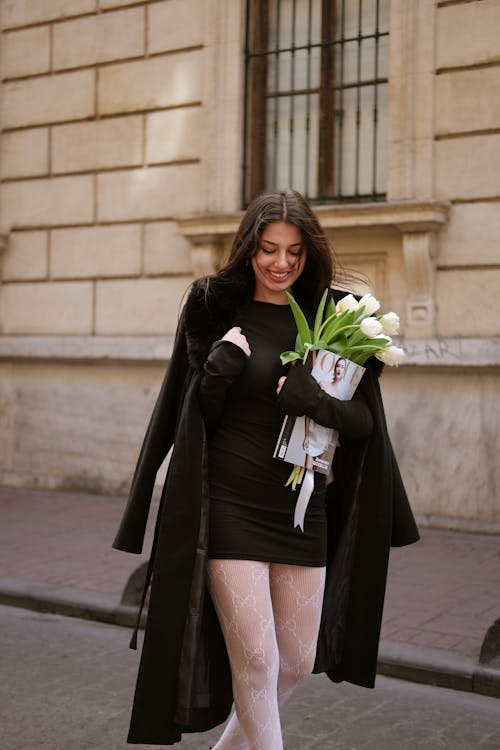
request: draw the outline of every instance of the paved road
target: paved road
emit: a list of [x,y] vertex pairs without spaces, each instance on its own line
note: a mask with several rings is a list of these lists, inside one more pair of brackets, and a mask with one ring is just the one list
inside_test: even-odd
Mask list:
[[[97,623],[0,607],[0,745],[3,750],[126,750],[125,738],[138,656],[127,648],[129,632],[125,629]],[[367,690],[348,685],[333,685],[323,676],[312,676],[294,696],[283,713],[285,750],[500,750],[500,700],[378,677],[376,690]],[[189,736],[176,747],[180,750],[209,750],[219,732],[215,730],[210,733]]]

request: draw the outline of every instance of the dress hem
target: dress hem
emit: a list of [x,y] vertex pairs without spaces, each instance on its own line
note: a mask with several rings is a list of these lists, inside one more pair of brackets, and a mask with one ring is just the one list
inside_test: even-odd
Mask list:
[[307,562],[289,559],[284,559],[283,557],[275,558],[269,555],[260,555],[253,553],[249,554],[239,553],[220,553],[212,552],[208,554],[207,559],[230,560],[244,560],[260,562],[274,563],[300,566],[307,567],[326,567],[326,560],[323,562]]

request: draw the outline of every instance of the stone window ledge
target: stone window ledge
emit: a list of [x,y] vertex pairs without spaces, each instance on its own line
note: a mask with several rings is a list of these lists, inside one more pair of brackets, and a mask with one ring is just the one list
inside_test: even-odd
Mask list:
[[[141,364],[165,364],[171,356],[174,336],[156,337],[82,337],[74,336],[57,337],[5,336],[0,338],[0,360],[67,362],[91,362],[99,364],[118,362],[125,362]],[[412,367],[449,368],[496,368],[500,367],[500,338],[404,338],[399,341],[408,355],[400,368]]]
[[[436,231],[447,222],[449,211],[449,204],[445,202],[431,201],[405,201],[401,202],[381,202],[357,204],[338,204],[312,206],[324,229],[341,229],[391,227],[402,232],[423,231]],[[218,239],[222,240],[235,234],[244,212],[228,214],[211,214],[177,220],[182,233],[195,244]]]

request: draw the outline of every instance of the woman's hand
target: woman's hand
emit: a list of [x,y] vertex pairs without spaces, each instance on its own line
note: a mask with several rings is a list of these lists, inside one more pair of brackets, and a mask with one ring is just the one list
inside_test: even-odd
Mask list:
[[279,395],[281,390],[282,389],[284,385],[286,380],[286,376],[281,376],[278,381],[278,385],[276,391],[277,395]]
[[226,332],[222,339],[231,342],[243,350],[246,355],[250,357],[251,351],[249,345],[245,336],[241,332],[241,328],[235,326]]

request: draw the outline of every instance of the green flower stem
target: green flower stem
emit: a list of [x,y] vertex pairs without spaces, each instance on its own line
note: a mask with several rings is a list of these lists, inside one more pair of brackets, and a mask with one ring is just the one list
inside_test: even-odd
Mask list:
[[288,478],[285,484],[285,486],[291,485],[291,490],[296,490],[297,485],[300,485],[303,479],[305,467],[298,465],[294,465]]
[[334,313],[326,318],[319,329],[318,338],[321,337],[323,332],[329,324],[332,324],[332,330],[333,327],[342,323],[342,319],[345,317],[345,313],[340,314]]

